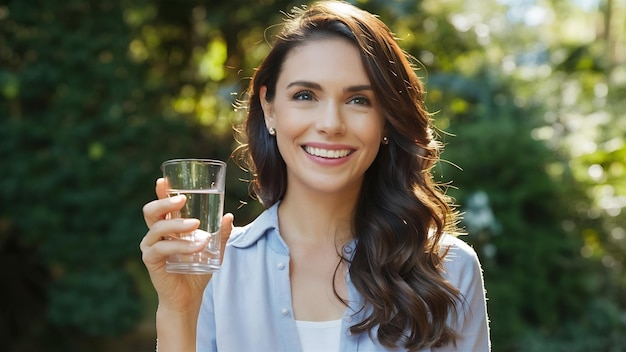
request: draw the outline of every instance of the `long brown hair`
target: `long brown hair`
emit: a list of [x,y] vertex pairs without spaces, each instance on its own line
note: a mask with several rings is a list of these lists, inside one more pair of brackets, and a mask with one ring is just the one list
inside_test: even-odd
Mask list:
[[266,100],[272,101],[283,60],[292,49],[311,40],[338,37],[347,39],[357,47],[386,121],[389,143],[381,148],[375,160],[366,173],[351,225],[358,243],[349,268],[351,280],[371,309],[370,316],[350,328],[353,333],[371,332],[377,326],[379,343],[389,348],[402,347],[412,350],[456,342],[457,334],[445,321],[457,315],[456,306],[462,299],[460,292],[442,277],[442,259],[445,253],[440,251],[439,242],[445,230],[454,230],[457,220],[448,200],[435,184],[430,171],[439,158],[442,145],[433,138],[431,117],[424,105],[424,90],[408,55],[400,48],[388,27],[374,15],[343,2],[326,0],[309,7],[295,9],[276,37],[271,50],[257,70],[250,84],[245,127],[247,142],[237,152],[246,152],[242,158],[252,176],[252,190],[265,207],[269,207],[284,197],[287,184],[286,165],[279,152],[275,140],[266,129],[259,93],[262,86],[267,86]]

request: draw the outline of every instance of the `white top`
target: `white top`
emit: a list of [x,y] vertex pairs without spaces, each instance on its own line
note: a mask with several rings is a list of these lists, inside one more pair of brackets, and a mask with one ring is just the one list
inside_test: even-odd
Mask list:
[[302,352],[328,352],[339,351],[342,319],[337,320],[317,322],[296,320],[296,325],[302,346]]

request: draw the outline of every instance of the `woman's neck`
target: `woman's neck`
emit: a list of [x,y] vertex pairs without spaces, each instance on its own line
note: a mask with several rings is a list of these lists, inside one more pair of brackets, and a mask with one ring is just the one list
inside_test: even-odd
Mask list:
[[353,215],[358,195],[338,195],[313,194],[303,195],[302,191],[296,194],[287,191],[278,209],[280,231],[287,244],[294,241],[302,243],[333,243],[337,245],[342,245],[351,240],[353,236],[351,225]]

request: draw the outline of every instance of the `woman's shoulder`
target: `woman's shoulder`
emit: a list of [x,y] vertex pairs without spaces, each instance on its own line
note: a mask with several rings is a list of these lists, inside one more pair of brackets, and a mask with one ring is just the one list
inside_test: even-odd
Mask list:
[[439,241],[439,246],[440,250],[444,250],[448,249],[452,250],[456,253],[458,253],[463,256],[476,257],[477,254],[473,247],[464,240],[458,235],[454,235],[447,233],[443,233]]
[[465,241],[457,236],[449,234],[443,234],[439,242],[439,249],[443,257],[442,263],[446,274],[451,277],[454,277],[466,275],[474,271],[481,271],[481,268],[478,256],[476,250]]

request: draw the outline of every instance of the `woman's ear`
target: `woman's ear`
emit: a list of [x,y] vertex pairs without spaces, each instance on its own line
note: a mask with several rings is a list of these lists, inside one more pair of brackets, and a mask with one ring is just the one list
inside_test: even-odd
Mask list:
[[261,106],[264,113],[264,117],[266,126],[269,131],[271,127],[274,128],[274,117],[273,104],[266,99],[267,89],[265,85],[260,87],[259,95]]
[[390,137],[390,132],[389,123],[387,122],[385,122],[383,128],[381,138],[381,142],[383,145],[387,145],[389,143]]

